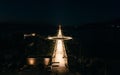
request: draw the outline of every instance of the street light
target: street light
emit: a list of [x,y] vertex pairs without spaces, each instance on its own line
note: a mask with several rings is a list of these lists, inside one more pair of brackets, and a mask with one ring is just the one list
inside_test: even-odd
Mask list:
[[36,36],[36,33],[33,33],[29,34],[24,34],[24,39],[27,37]]

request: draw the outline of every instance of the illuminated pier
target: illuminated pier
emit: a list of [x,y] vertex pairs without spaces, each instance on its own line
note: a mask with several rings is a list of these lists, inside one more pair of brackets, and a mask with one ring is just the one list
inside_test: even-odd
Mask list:
[[69,40],[73,38],[71,37],[65,36],[62,34],[61,25],[59,25],[59,28],[57,36],[48,37],[49,40],[54,40],[55,42],[54,51],[52,57],[52,62],[55,62],[52,64],[54,65],[54,63],[59,63],[57,64],[58,66],[57,70],[58,68],[59,70],[57,71],[63,70],[61,69],[65,69],[68,64],[67,57],[66,48],[65,50],[64,40]]

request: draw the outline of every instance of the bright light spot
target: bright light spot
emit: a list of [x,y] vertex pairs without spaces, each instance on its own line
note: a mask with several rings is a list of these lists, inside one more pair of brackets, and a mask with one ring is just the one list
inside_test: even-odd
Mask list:
[[52,39],[52,37],[48,37],[48,39]]
[[50,61],[50,58],[44,58],[44,63],[46,67],[49,63]]
[[65,66],[66,62],[64,57],[63,59],[65,53],[64,46],[64,44],[62,40],[56,40],[56,51],[55,55],[54,62],[59,62],[59,66]]
[[31,65],[35,65],[36,61],[36,58],[27,58],[28,64]]
[[33,33],[32,32],[32,36],[35,36],[37,34]]
[[[69,40],[73,38],[71,37],[70,37],[62,35],[62,32],[61,27],[59,24],[59,28],[57,36],[49,37],[48,38],[48,39],[53,40],[55,40],[54,52],[53,55],[52,62],[57,63],[58,66],[59,64],[59,67],[66,67],[67,63],[68,65],[67,60],[67,56],[64,44],[64,40]],[[54,65],[54,64],[53,63],[53,65]]]

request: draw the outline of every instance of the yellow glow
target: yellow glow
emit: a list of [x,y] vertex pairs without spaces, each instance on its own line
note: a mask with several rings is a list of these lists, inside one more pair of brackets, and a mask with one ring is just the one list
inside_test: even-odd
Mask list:
[[49,63],[50,61],[50,58],[44,58],[44,63],[46,67]]
[[33,33],[32,32],[32,36],[35,36],[37,34]]
[[59,25],[58,35],[56,36],[61,37],[62,37],[62,34],[61,25]]
[[52,37],[48,37],[48,39],[54,39]]
[[[55,40],[55,43],[53,55],[52,62],[57,62],[57,65],[59,65],[59,67],[66,67],[67,63],[68,65],[67,60],[67,56],[64,44],[64,40],[69,40],[73,38],[71,37],[65,36],[62,34],[61,25],[59,25],[59,29],[57,35],[57,36],[48,37],[48,39],[53,40]],[[54,63],[53,65],[55,65]],[[58,62],[59,62],[59,63],[58,64]]]
[[27,61],[28,59],[28,64],[31,65],[35,65],[36,61],[36,59],[34,58],[28,58]]
[[59,66],[65,66],[66,62],[65,58],[63,58],[65,53],[66,53],[64,49],[64,45],[63,40],[56,40],[56,50],[55,55],[54,62],[59,62]]

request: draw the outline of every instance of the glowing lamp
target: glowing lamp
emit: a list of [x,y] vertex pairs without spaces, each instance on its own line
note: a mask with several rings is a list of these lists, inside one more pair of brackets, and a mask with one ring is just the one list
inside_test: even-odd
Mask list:
[[28,64],[31,65],[35,65],[36,63],[36,58],[27,58]]
[[46,67],[49,63],[50,61],[50,58],[44,58],[44,63]]

